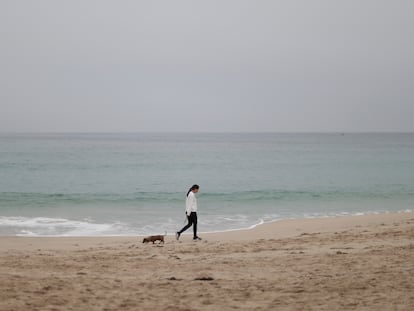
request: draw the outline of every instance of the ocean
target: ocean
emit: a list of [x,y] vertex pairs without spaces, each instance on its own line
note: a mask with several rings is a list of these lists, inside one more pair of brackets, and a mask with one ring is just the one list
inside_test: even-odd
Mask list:
[[129,236],[153,234],[173,234],[185,224],[185,194],[194,183],[201,186],[197,195],[199,227],[200,232],[226,231],[253,227],[261,223],[286,219],[342,216],[375,213],[412,211],[414,204],[414,133],[314,133],[310,134],[268,133],[119,133],[83,134],[4,134],[0,135],[0,235],[23,236]]

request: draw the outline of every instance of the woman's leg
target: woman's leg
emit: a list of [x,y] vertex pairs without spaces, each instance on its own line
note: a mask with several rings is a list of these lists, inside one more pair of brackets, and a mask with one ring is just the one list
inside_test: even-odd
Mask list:
[[191,212],[190,216],[187,216],[188,224],[185,226],[179,231],[178,232],[179,235],[183,232],[187,230],[193,223],[192,216],[191,218],[192,213]]
[[196,238],[197,236],[197,214],[196,212],[192,212],[190,216],[191,218],[192,216],[193,230],[193,238]]

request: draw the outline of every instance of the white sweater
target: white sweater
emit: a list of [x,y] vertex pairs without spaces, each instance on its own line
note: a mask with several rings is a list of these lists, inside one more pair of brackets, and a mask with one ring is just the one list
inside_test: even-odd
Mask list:
[[186,215],[188,215],[189,216],[191,212],[197,212],[197,201],[195,195],[192,191],[190,191],[186,199],[186,210],[185,208]]

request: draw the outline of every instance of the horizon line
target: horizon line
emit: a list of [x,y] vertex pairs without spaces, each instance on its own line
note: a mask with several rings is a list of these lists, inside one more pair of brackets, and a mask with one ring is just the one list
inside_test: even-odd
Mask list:
[[20,135],[27,134],[39,134],[37,135],[46,134],[92,134],[90,135],[97,134],[414,134],[414,131],[391,131],[374,130],[370,131],[0,131],[0,135],[11,134],[16,134]]

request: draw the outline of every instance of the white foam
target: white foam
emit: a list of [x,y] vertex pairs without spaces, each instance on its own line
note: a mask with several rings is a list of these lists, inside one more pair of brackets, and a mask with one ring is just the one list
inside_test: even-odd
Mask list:
[[0,228],[5,228],[14,231],[16,236],[91,236],[114,235],[118,235],[120,231],[119,230],[125,224],[119,223],[95,223],[90,220],[79,221],[77,220],[70,220],[62,218],[32,217],[34,218],[22,217],[2,217],[0,219]]

